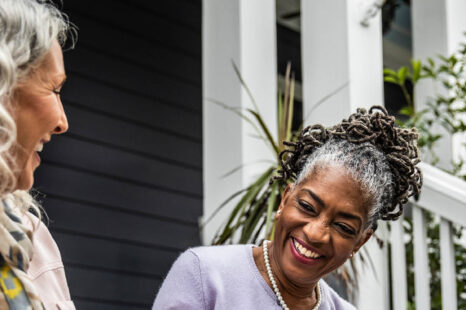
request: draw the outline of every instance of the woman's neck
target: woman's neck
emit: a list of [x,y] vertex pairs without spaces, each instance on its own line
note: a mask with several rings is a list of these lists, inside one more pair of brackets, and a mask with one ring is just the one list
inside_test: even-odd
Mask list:
[[[272,270],[273,276],[276,282],[280,292],[288,307],[293,310],[306,309],[311,309],[317,304],[317,296],[315,292],[316,290],[317,282],[304,286],[299,286],[288,279],[280,267],[274,255],[273,246],[268,249],[269,255],[269,262]],[[272,290],[273,288],[267,272],[264,258],[263,247],[257,247],[252,249],[255,262],[262,276]]]

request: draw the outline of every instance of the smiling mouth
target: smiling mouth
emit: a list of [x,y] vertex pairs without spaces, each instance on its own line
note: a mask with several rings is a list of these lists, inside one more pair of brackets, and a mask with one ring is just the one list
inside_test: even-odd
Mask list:
[[293,237],[291,238],[293,247],[296,251],[298,255],[307,260],[314,261],[323,257],[323,256],[305,247],[294,238]]

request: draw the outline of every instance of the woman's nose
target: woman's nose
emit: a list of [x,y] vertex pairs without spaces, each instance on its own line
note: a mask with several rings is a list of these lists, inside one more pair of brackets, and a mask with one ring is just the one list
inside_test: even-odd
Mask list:
[[304,232],[309,242],[312,243],[321,244],[328,243],[330,239],[330,236],[329,227],[324,220],[315,219],[317,220],[313,221],[312,221],[308,223],[304,226]]
[[66,115],[62,104],[60,100],[60,107],[61,111],[60,115],[59,120],[55,129],[54,130],[54,134],[60,134],[65,133],[68,129],[69,127],[67,117]]

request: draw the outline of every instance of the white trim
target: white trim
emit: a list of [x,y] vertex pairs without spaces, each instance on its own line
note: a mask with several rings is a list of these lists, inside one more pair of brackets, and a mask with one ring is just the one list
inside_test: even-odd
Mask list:
[[420,167],[423,173],[424,179],[424,184],[421,190],[421,194],[419,200],[415,202],[418,206],[453,222],[466,227],[466,182],[457,177],[456,177],[430,165],[421,162]]

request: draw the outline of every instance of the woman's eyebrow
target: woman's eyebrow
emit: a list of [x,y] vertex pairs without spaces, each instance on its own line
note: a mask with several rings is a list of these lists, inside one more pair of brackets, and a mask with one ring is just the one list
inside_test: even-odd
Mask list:
[[[300,191],[303,191],[310,195],[318,204],[325,208],[326,206],[322,199],[316,194],[309,189],[303,189]],[[362,224],[362,220],[360,216],[351,213],[345,212],[338,212],[339,215],[345,218],[349,219],[353,219],[358,221],[360,225]]]
[[303,189],[300,191],[303,191],[307,193],[320,205],[325,208],[326,206],[322,199],[313,192],[311,190],[307,189]]
[[358,221],[360,225],[362,225],[362,221],[361,217],[351,213],[345,212],[338,212],[338,216],[339,214],[340,216],[351,220],[352,219],[356,220]]

